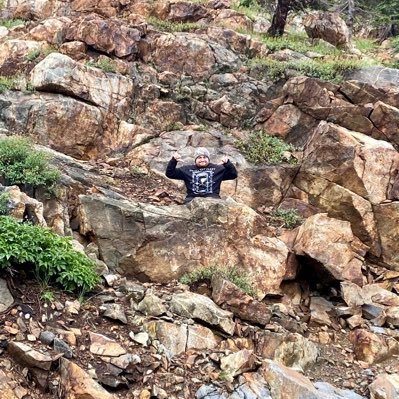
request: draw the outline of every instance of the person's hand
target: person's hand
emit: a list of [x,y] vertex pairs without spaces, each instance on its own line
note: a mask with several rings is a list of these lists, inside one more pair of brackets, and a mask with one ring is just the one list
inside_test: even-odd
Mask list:
[[177,162],[181,161],[182,158],[180,154],[176,151],[173,155],[173,157]]
[[222,159],[222,164],[226,164],[229,160],[230,159],[226,156],[225,155]]

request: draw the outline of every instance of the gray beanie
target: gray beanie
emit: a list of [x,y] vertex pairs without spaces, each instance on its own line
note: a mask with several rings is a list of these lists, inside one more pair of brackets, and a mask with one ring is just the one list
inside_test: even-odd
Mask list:
[[200,147],[196,149],[194,156],[195,160],[200,156],[204,156],[210,159],[210,155],[209,151],[205,148],[204,147]]

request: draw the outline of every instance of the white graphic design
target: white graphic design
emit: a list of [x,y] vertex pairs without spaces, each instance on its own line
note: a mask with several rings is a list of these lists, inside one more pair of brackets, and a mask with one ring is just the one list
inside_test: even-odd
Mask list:
[[209,194],[213,193],[212,187],[213,181],[213,177],[214,171],[212,170],[193,170],[192,173],[192,191],[196,194]]

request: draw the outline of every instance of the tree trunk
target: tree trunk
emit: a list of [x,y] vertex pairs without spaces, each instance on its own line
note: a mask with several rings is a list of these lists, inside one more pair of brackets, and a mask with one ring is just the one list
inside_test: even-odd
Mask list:
[[354,0],[348,0],[348,21],[347,25],[349,30],[349,42],[353,41],[352,40],[353,28],[354,12],[355,10],[355,5]]
[[283,35],[287,17],[290,9],[290,4],[293,1],[287,0],[278,0],[276,9],[272,19],[272,24],[268,30],[268,34],[272,36],[281,36]]

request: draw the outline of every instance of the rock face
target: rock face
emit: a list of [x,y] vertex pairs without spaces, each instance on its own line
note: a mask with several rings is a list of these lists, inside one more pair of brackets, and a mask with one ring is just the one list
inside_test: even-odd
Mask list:
[[61,385],[66,392],[68,392],[68,397],[72,399],[115,399],[115,396],[108,392],[89,376],[84,370],[74,363],[65,359],[62,359],[60,368],[61,378]]
[[129,100],[133,93],[134,87],[132,81],[125,77],[112,74],[107,74],[97,69],[83,66],[70,58],[64,55],[56,53],[52,53],[43,60],[32,70],[31,77],[31,81],[34,88],[45,91],[50,88],[55,91],[74,96],[95,105],[105,109],[113,108],[117,109],[123,106]]
[[[349,223],[331,218],[324,214],[318,214],[308,218],[300,228],[294,246],[295,252],[299,255],[306,255],[318,262],[327,274],[331,274],[334,278],[341,281],[346,280],[353,282],[361,286],[364,283],[361,268],[364,261],[363,257],[367,249],[353,234]],[[331,243],[326,249],[325,242]]]
[[[91,232],[97,236],[99,249],[102,257],[108,265],[128,275],[135,276],[140,279],[164,282],[201,267],[237,265],[246,272],[257,295],[261,299],[269,292],[277,292],[285,273],[285,268],[288,252],[286,245],[276,237],[268,237],[257,234],[258,215],[249,208],[230,201],[196,199],[187,207],[159,207],[130,203],[126,201],[111,200],[100,196],[82,196],[80,212],[81,218],[81,230],[84,235]],[[231,249],[230,242],[234,242],[235,250]],[[206,227],[207,235],[202,234]],[[148,241],[149,236],[153,237]]]
[[304,24],[305,30],[309,37],[314,38],[320,38],[336,46],[348,46],[349,42],[349,31],[345,22],[338,14],[325,12],[317,12],[319,13],[309,14],[305,17],[303,22]]

